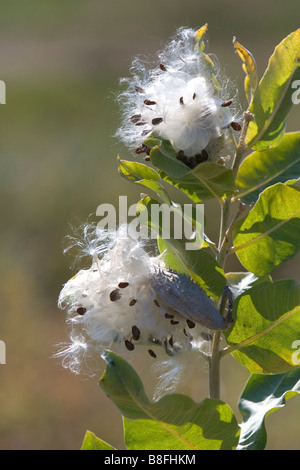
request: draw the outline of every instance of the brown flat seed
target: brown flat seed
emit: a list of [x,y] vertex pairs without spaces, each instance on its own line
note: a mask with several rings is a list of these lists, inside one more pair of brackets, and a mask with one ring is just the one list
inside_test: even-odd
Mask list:
[[183,97],[180,97],[179,102],[181,105],[184,105]]
[[77,313],[80,315],[84,315],[86,312],[86,308],[82,307],[80,307],[77,309]]
[[141,114],[136,114],[132,116],[131,115],[130,121],[131,119],[132,123],[134,123],[138,122],[141,118]]
[[226,107],[231,105],[232,104],[232,100],[230,100],[232,99],[228,100],[222,103],[221,106],[222,107]]
[[133,325],[132,328],[132,335],[134,340],[137,341],[139,340],[140,336],[140,332],[139,328],[135,325]]
[[169,339],[169,343],[172,348],[173,346],[173,337],[172,335]]
[[156,306],[160,307],[160,305],[156,299],[154,299],[154,302]]
[[156,101],[152,101],[147,99],[145,101],[144,99],[144,104],[149,106],[157,104],[156,103]]
[[120,282],[118,285],[119,288],[125,288],[130,284],[127,282]]
[[193,95],[193,99],[194,101],[196,97],[196,93],[194,93]]
[[151,357],[156,358],[157,357],[154,351],[150,349],[149,348],[148,353],[149,353]]
[[144,91],[142,87],[135,85],[135,91],[139,93],[144,93]]
[[156,118],[152,119],[152,123],[153,125],[157,125],[161,123],[163,120],[163,118],[159,117],[160,118]]
[[129,304],[129,306],[134,306],[136,304],[137,300],[136,299],[132,299]]
[[237,122],[233,122],[230,124],[232,128],[236,131],[240,131],[241,129],[241,125]]
[[179,321],[172,320],[169,322],[173,325],[175,325],[179,324]]
[[183,160],[184,156],[185,158],[184,152],[183,150],[179,150],[176,157],[178,160]]
[[159,65],[159,66],[162,71],[167,71],[166,67],[162,64]]
[[174,315],[172,314],[165,313],[165,318],[169,319],[173,319],[174,317]]
[[208,160],[209,156],[206,150],[204,148],[201,153],[202,161],[204,161]]
[[121,293],[120,295],[119,289],[117,289],[113,290],[110,294],[110,300],[112,301],[116,301],[120,299],[121,297]]
[[186,322],[189,328],[191,329],[195,327],[195,323],[192,321],[188,319],[187,318]]
[[129,351],[133,351],[135,347],[134,344],[132,344],[129,340],[125,340],[125,345],[126,347]]

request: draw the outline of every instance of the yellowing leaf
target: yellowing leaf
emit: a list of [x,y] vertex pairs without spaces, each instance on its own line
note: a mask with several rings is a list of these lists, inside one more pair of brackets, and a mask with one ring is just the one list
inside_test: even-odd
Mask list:
[[242,67],[246,75],[244,85],[246,96],[249,104],[252,100],[257,87],[258,80],[255,60],[251,53],[238,42],[237,43],[236,38],[233,38],[233,43],[235,50],[243,62]]
[[195,35],[195,39],[197,42],[197,46],[202,52],[204,49],[204,44],[203,39],[205,35],[208,28],[208,24],[203,25],[201,28],[196,31]]

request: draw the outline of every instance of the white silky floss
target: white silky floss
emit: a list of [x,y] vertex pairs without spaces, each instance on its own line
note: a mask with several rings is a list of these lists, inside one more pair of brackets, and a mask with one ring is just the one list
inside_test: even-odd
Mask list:
[[[92,265],[89,269],[81,270],[65,284],[60,294],[58,302],[59,307],[67,310],[67,321],[70,326],[70,335],[71,343],[61,350],[56,356],[62,358],[63,366],[77,373],[84,371],[92,357],[97,361],[104,349],[114,350],[127,358],[135,354],[149,354],[155,364],[155,372],[161,376],[156,393],[156,398],[167,391],[174,390],[183,376],[190,374],[192,365],[201,363],[201,355],[209,353],[210,339],[209,328],[182,315],[172,307],[172,297],[176,285],[171,286],[170,304],[166,293],[165,299],[158,295],[164,285],[156,289],[156,284],[160,274],[168,273],[166,279],[172,276],[172,271],[165,269],[161,257],[151,257],[145,250],[139,241],[130,237],[126,232],[128,226],[121,226],[117,232],[107,232],[108,243],[98,251],[103,253],[101,258],[94,254]],[[191,291],[184,294],[189,298],[192,292],[205,295],[198,285],[186,278],[186,288],[190,282]],[[96,241],[88,240],[95,252]],[[105,238],[101,232],[99,239],[101,244]],[[177,292],[177,303],[180,296]],[[197,361],[191,360],[197,357]]]
[[224,104],[228,98],[220,77],[220,81],[217,85],[203,53],[195,48],[195,31],[191,29],[180,29],[176,36],[158,57],[159,66],[149,70],[146,63],[140,60],[135,60],[132,69],[132,78],[122,80],[127,83],[128,89],[119,96],[124,108],[124,118],[123,125],[118,132],[119,137],[132,148],[142,143],[146,136],[154,136],[170,141],[174,149],[182,152],[189,157],[197,155],[208,148],[209,144],[214,145],[219,138],[225,135],[227,129],[234,120],[233,112]]

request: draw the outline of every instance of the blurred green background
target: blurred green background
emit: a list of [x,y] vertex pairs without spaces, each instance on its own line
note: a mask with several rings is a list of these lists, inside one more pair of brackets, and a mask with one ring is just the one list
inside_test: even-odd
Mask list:
[[[132,58],[137,55],[152,54],[164,44],[179,26],[199,27],[208,22],[210,51],[216,53],[225,72],[242,87],[243,78],[240,61],[232,47],[233,35],[254,54],[261,77],[273,48],[287,35],[298,28],[300,8],[298,0],[276,1],[269,0],[248,2],[200,0],[153,0],[149,2],[112,0],[108,2],[97,0],[53,0],[31,1],[1,2],[0,29],[0,79],[5,81],[7,89],[7,104],[1,106],[0,115],[1,292],[0,339],[6,342],[8,364],[0,366],[0,449],[79,449],[85,432],[88,428],[118,448],[124,448],[120,414],[98,387],[97,380],[74,376],[63,368],[52,356],[56,351],[56,344],[67,340],[64,313],[57,309],[56,302],[61,286],[76,270],[70,257],[62,255],[64,237],[70,233],[70,223],[77,225],[83,222],[91,215],[94,220],[97,206],[103,202],[118,203],[118,195],[128,195],[129,204],[137,202],[140,190],[118,176],[116,157],[130,158],[130,154],[113,136],[120,123],[120,113],[114,98],[119,89],[118,78],[127,75]],[[286,407],[266,418],[269,433],[268,449],[296,449],[300,447],[300,399],[290,399]],[[230,404],[239,417],[235,404],[249,374],[235,361],[228,359],[224,362],[222,381],[222,398]],[[207,375],[205,371],[182,391],[199,401],[207,395]],[[274,278],[300,278],[298,255],[274,274]],[[217,206],[208,203],[208,235],[215,238],[219,214]],[[295,106],[288,124],[288,130],[299,130],[300,107]],[[146,366],[137,360],[136,367],[139,372]],[[152,381],[148,378],[147,391],[151,393]],[[227,270],[239,269],[238,264],[231,264]]]

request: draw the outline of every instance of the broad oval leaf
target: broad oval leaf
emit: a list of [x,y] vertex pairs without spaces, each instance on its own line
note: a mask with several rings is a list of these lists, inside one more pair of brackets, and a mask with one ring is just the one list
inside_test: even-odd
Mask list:
[[238,403],[239,410],[243,418],[241,426],[241,434],[239,444],[236,450],[263,450],[267,442],[267,435],[265,425],[265,419],[269,414],[285,405],[285,401],[295,395],[300,393],[300,366],[298,368],[283,374],[269,375],[253,374],[248,381]]
[[125,419],[125,442],[129,450],[140,450],[144,449],[159,450],[194,450],[207,449],[211,450],[226,449],[234,449],[238,443],[239,429],[236,419],[228,405],[218,400],[208,399],[198,404],[187,396],[179,394],[166,395],[156,402],[151,401],[147,398],[141,380],[134,370],[126,361],[116,354],[108,351],[103,354],[107,364],[106,370],[100,381],[99,385],[119,409]]
[[260,152],[255,152],[245,158],[238,171],[236,183],[239,193],[238,197],[246,203],[252,203],[256,201],[260,193],[267,187],[276,183],[280,182],[284,183],[290,180],[299,178],[300,172],[300,132],[285,134],[281,143],[276,147]]
[[250,147],[260,150],[264,150],[270,146],[274,147],[279,144],[283,137],[285,131],[287,118],[293,104],[292,97],[294,90],[291,86],[294,80],[300,79],[300,28],[285,38],[275,49],[274,53],[270,58],[268,66],[259,84],[249,110],[254,116],[254,120],[250,122],[246,137],[246,144]]
[[293,349],[293,342],[300,339],[300,285],[294,280],[281,280],[273,282],[264,282],[256,285],[237,298],[234,304],[233,317],[235,321],[231,330],[225,333],[226,339],[229,346],[222,354],[232,353],[234,357],[252,373],[276,374],[285,372],[298,366]]
[[278,183],[262,192],[256,204],[246,217],[237,223],[234,232],[234,251],[237,255],[242,265],[248,270],[259,276],[269,273],[276,268],[283,262],[294,256],[300,250],[300,192],[296,189],[284,184]]

